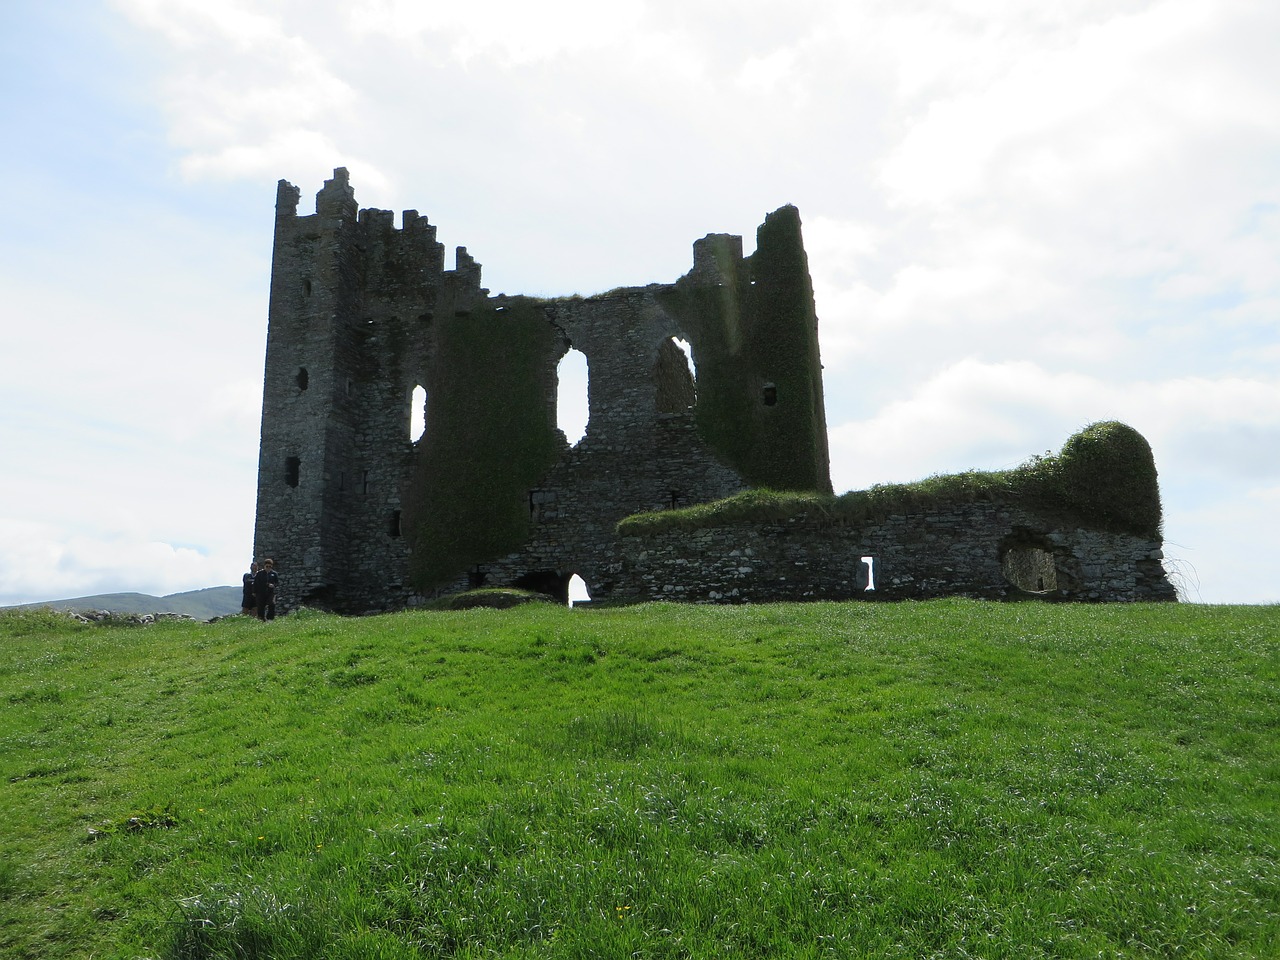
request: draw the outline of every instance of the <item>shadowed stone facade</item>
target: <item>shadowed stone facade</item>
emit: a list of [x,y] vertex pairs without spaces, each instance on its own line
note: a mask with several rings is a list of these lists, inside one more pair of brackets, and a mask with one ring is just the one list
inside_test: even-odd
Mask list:
[[[278,186],[254,553],[274,558],[282,575],[281,608],[307,604],[351,613],[399,608],[470,586],[526,585],[563,598],[571,575],[579,573],[596,599],[612,595],[622,564],[615,524],[628,514],[710,501],[759,485],[831,491],[813,294],[794,207],[770,213],[757,238],[757,253],[743,258],[741,238],[714,234],[695,243],[693,269],[678,282],[554,300],[493,296],[480,286],[480,266],[460,247],[452,271],[427,219],[407,210],[397,230],[391,212],[358,208],[344,168],[317,195],[315,215],[298,216],[299,190],[283,180]],[[556,424],[557,364],[572,346],[587,357],[589,420],[584,438],[571,448]],[[417,385],[426,389],[426,429],[420,441],[410,439],[411,397]],[[676,339],[689,344],[696,377]]]
[[[565,600],[571,575],[580,574],[594,600],[667,598],[709,602],[818,598],[873,598],[856,571],[877,569],[874,596],[1007,595],[1010,583],[1044,585],[1044,594],[1097,599],[1169,598],[1154,541],[1058,529],[1041,518],[994,506],[891,519],[872,529],[835,528],[810,519],[643,537],[618,535],[617,523],[626,516],[710,502],[756,487],[831,493],[816,312],[797,210],[786,206],[768,216],[757,232],[756,252],[744,258],[741,237],[713,233],[694,243],[692,270],[673,283],[619,289],[599,296],[550,299],[492,296],[481,285],[481,267],[459,246],[451,271],[428,219],[406,210],[397,229],[392,212],[358,208],[344,168],[317,193],[315,214],[298,215],[299,189],[283,180],[278,185],[258,483],[255,556],[274,558],[282,579],[280,610],[308,605],[350,614],[399,609],[476,586],[524,586]],[[558,363],[572,347],[587,357],[589,420],[584,437],[572,447],[556,425]],[[410,438],[414,388],[425,390],[425,431]],[[1031,531],[1035,549],[1012,543],[1014,529]]]

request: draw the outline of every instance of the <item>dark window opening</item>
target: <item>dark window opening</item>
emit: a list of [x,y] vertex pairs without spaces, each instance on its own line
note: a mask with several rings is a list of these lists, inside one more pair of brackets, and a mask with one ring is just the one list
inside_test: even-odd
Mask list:
[[1021,590],[1031,593],[1045,593],[1056,591],[1059,587],[1057,571],[1054,554],[1038,546],[1028,545],[1019,545],[1008,548],[1002,559],[1002,571],[1009,582]]
[[762,401],[765,406],[771,407],[776,405],[777,401],[777,387],[773,382],[765,383],[762,389]]
[[362,494],[368,494],[370,485],[369,477],[369,473],[367,470],[362,472],[362,488],[361,490]]
[[285,463],[285,481],[288,486],[295,489],[299,484],[300,476],[300,458],[296,457],[287,457]]
[[678,491],[672,490],[669,491],[668,508],[672,510],[679,509],[687,504],[686,498]]
[[468,571],[468,581],[470,589],[478,589],[484,587],[488,579],[488,573],[477,565]]
[[388,531],[389,535],[394,538],[399,538],[402,534],[402,515],[400,510],[394,510],[389,518]]
[[547,519],[554,519],[556,515],[555,505],[557,500],[556,491],[536,490],[529,491],[528,500],[531,521],[538,522]]
[[309,277],[302,280],[302,292],[304,297],[310,297],[312,293],[312,283]]
[[309,384],[309,376],[307,368],[303,367],[300,367],[297,373],[296,379],[297,385],[300,391],[306,391]]
[[572,575],[566,575],[556,571],[544,570],[531,572],[518,578],[513,585],[517,588],[545,594],[554,598],[559,602],[566,605],[569,603],[569,583]]

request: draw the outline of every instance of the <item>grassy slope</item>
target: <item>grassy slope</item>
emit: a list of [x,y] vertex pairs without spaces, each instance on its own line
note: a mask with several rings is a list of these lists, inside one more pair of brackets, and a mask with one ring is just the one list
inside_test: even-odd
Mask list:
[[1273,607],[999,605],[944,600],[926,603],[698,608],[665,606],[571,611],[546,605],[347,620],[303,613],[268,624],[239,619],[133,628],[72,627],[43,614],[0,615],[0,955],[7,957],[260,957],[264,958],[825,956],[906,957],[1278,956],[1280,947],[1280,609]]

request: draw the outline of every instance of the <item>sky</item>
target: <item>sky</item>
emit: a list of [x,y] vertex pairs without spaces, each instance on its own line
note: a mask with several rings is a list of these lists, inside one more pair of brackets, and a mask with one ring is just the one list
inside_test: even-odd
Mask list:
[[0,47],[0,169],[8,196],[0,236],[0,605],[132,590],[157,595],[238,582],[251,556],[275,189],[280,178],[301,187],[303,215],[334,167],[347,166],[359,206],[426,214],[448,250],[465,244],[494,293],[558,296],[673,280],[691,267],[691,242],[708,233],[741,233],[748,253],[765,214],[788,203],[799,207],[818,307],[834,487],[839,491],[971,469],[1006,469],[1053,450],[1090,422],[1120,419],[1148,438],[1161,476],[1166,563],[1185,600],[1206,603],[1280,603],[1280,569],[1268,551],[1280,541],[1280,45],[1280,5],[1268,0],[700,0],[344,0],[8,0]]

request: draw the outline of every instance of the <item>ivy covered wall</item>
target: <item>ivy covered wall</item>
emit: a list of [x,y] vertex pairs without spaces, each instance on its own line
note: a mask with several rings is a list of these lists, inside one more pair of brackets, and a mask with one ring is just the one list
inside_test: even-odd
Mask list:
[[912,483],[884,484],[835,496],[757,489],[723,500],[676,510],[632,515],[619,523],[619,532],[628,537],[679,531],[687,532],[742,523],[781,522],[802,514],[820,516],[844,525],[872,523],[894,515],[925,515],[973,502],[1009,503],[1037,516],[1042,527],[1076,528],[1159,539],[1162,513],[1155,459],[1145,438],[1130,426],[1116,421],[1093,423],[1068,439],[1058,454],[1037,455],[1015,469],[936,475]]
[[564,441],[555,424],[555,365],[567,346],[554,327],[547,323],[541,302],[526,298],[505,298],[500,304],[487,299],[466,310],[447,311],[435,323],[435,351],[428,367],[428,394],[425,432],[417,446],[405,514],[410,546],[410,579],[423,592],[479,563],[517,549],[530,533],[529,492],[563,453]]
[[697,425],[711,447],[752,486],[831,493],[824,403],[815,304],[797,209],[788,205],[768,215],[757,232],[757,251],[745,260],[735,256],[731,237],[708,237],[720,283],[708,283],[706,275],[693,272],[658,293],[658,299],[689,332],[698,368]]

